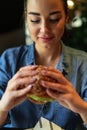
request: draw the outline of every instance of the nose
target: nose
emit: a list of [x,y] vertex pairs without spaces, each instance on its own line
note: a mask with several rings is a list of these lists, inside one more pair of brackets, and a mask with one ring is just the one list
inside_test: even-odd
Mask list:
[[45,21],[41,23],[40,31],[44,33],[45,32],[49,32],[50,28],[48,23]]

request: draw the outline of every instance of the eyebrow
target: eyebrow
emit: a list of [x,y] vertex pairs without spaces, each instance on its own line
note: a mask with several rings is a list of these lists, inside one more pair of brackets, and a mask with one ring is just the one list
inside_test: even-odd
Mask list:
[[51,12],[50,15],[59,14],[60,14],[60,11],[53,11],[55,12]]
[[[33,15],[40,16],[40,14],[35,12],[28,12],[28,14]],[[55,12],[51,12],[49,15],[59,14],[61,12],[59,11],[53,11]]]
[[28,14],[33,15],[41,16],[40,15],[40,14],[35,12],[28,12]]

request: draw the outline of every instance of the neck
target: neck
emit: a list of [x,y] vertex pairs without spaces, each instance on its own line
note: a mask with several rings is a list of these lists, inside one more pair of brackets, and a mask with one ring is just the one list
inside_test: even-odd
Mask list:
[[52,48],[53,47],[49,48],[45,48],[41,47],[41,48],[36,46],[36,50],[35,54],[36,58],[35,56],[36,60],[36,64],[39,64],[47,66],[55,66],[57,63],[59,59],[61,51],[61,44],[60,44],[56,46]]

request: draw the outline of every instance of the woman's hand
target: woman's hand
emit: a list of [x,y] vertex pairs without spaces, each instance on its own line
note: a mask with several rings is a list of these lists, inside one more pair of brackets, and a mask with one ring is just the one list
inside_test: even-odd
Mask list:
[[36,71],[35,70],[36,66],[32,65],[34,66],[29,66],[23,67],[18,71],[8,83],[6,90],[1,100],[2,107],[3,111],[8,111],[25,100],[27,98],[26,96],[29,92],[31,88],[31,84],[35,82],[35,80],[34,75],[38,72]]
[[51,77],[57,81],[57,83],[54,83],[45,81],[41,81],[41,85],[47,88],[47,92],[49,96],[50,96],[60,103],[60,104],[69,109],[72,110],[72,111],[80,114],[83,110],[84,108],[85,110],[85,106],[87,109],[87,103],[83,101],[76,91],[73,86],[63,75],[60,71],[55,69],[51,67],[49,68],[47,68],[46,72],[45,70],[41,73],[45,76],[47,76]]

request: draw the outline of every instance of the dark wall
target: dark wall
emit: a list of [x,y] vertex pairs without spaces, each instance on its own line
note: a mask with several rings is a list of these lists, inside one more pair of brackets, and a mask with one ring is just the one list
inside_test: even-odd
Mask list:
[[12,47],[20,45],[25,43],[25,38],[24,23],[23,15],[24,9],[24,0],[1,0],[0,3],[0,53],[1,53],[6,49],[10,47]]
[[20,28],[22,23],[23,10],[24,8],[23,0],[2,0],[0,3],[0,33],[1,33],[13,30],[13,29]]

